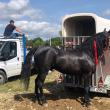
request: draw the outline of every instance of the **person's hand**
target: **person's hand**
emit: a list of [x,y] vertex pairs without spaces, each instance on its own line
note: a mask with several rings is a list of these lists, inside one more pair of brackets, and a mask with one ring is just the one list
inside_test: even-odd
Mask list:
[[19,33],[20,36],[22,36],[22,33]]

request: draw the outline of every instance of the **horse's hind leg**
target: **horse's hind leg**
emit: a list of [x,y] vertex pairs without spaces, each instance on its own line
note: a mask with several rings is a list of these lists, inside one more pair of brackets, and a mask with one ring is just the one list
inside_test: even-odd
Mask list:
[[46,99],[43,92],[43,87],[44,83],[47,73],[46,72],[44,73],[38,74],[38,75],[35,81],[35,93],[37,100],[38,98],[38,102],[40,105],[44,105],[42,104],[46,103]]
[[84,94],[84,103],[88,105],[89,103],[90,105],[90,98],[89,94],[90,88],[90,77],[91,76],[88,75],[84,76],[84,91],[85,89]]

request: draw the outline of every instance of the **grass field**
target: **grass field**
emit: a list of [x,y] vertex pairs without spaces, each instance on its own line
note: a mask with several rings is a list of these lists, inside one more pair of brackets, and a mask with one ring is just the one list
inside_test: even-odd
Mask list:
[[[20,81],[20,77],[12,77],[14,78],[10,78],[8,82],[6,84],[2,85],[0,85],[0,92],[20,92],[24,91],[23,88],[23,87]],[[47,84],[48,82],[48,85],[45,86],[52,86],[53,82],[52,84],[51,82],[55,81],[56,77],[57,79],[59,75],[58,76],[58,72],[54,71],[54,73],[53,71],[51,75],[51,73],[47,75],[45,82]],[[30,85],[29,86],[29,90],[27,91],[31,92],[35,92],[34,91],[35,82],[34,84],[36,76],[36,75],[32,76],[31,75]]]
[[[10,78],[8,82],[6,84],[2,85],[0,85],[0,92],[18,92],[19,90],[19,92],[23,91],[23,89],[22,85],[20,81],[20,78],[14,77],[12,78]],[[30,90],[31,92],[34,87],[34,82],[35,76],[32,76],[30,81],[31,85],[31,88],[29,88],[29,92]]]

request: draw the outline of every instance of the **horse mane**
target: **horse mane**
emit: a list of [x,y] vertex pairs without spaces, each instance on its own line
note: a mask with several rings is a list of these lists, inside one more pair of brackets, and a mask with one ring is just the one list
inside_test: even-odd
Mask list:
[[94,49],[93,51],[94,45],[94,40],[96,39],[97,48],[98,56],[99,58],[103,53],[103,41],[102,41],[104,38],[105,37],[104,32],[99,32],[101,33],[98,33],[90,37],[88,37],[81,45],[80,44],[78,48],[83,51],[84,51],[90,55],[90,56],[94,58]]

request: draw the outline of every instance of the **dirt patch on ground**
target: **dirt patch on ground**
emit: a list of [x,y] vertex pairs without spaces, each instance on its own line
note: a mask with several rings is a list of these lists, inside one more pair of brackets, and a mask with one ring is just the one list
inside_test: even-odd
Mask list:
[[[27,94],[26,92],[24,93],[22,92],[19,85],[19,81],[14,81],[10,82],[3,86],[0,86],[2,92],[0,94],[0,110],[110,110],[110,98],[107,98],[109,97],[103,95],[91,94],[92,100],[92,104],[88,108],[83,106],[82,103],[83,91],[81,90],[76,91],[72,90],[68,90],[68,91],[64,88],[63,84],[57,84],[55,81],[59,76],[58,72],[53,74],[49,74],[46,79],[44,90],[45,94],[48,104],[49,105],[41,106],[37,103],[37,100],[35,103],[35,97],[33,93],[34,89],[34,83],[35,77],[31,77],[30,86],[32,90],[30,90]],[[6,91],[4,94],[4,90]]]
[[104,97],[94,97],[92,100],[92,104],[88,108],[83,106],[81,101],[82,97],[79,93],[75,93],[63,91],[57,91],[57,92],[53,94],[54,93],[45,93],[48,103],[48,104],[44,106],[40,106],[36,101],[35,103],[35,98],[33,93],[23,93],[25,94],[21,93],[19,94],[17,93],[0,93],[0,110],[110,110],[110,98]]

